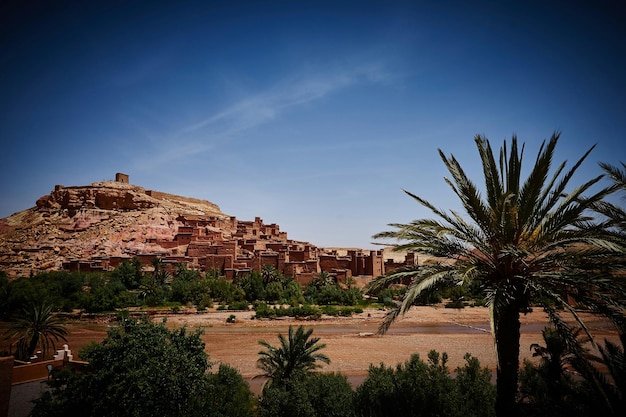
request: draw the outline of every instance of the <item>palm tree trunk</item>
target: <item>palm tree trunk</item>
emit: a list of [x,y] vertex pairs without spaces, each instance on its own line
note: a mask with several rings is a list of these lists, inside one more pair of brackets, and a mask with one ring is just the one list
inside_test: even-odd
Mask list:
[[497,368],[497,386],[496,411],[496,416],[501,417],[511,417],[516,415],[516,397],[518,386],[520,325],[520,318],[519,309],[515,302],[503,308],[495,324],[495,335],[497,350],[498,365]]
[[26,356],[26,360],[29,360],[33,355],[37,347],[39,341],[39,337],[36,333],[30,340],[27,349]]

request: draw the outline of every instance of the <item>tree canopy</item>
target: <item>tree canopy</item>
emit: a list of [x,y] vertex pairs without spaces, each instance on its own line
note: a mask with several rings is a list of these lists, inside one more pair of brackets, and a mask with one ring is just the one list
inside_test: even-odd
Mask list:
[[497,415],[514,415],[518,378],[519,360],[520,314],[526,311],[535,303],[542,303],[557,328],[565,331],[558,307],[571,314],[586,329],[576,311],[581,308],[601,313],[615,321],[620,321],[626,306],[626,287],[621,279],[615,278],[615,257],[623,254],[623,241],[608,231],[615,224],[594,214],[616,187],[601,187],[602,174],[588,179],[578,186],[569,185],[578,169],[593,149],[589,149],[567,170],[565,161],[553,168],[556,147],[560,134],[555,132],[549,140],[542,143],[533,165],[523,171],[524,145],[519,146],[515,135],[509,144],[504,142],[497,157],[488,140],[480,135],[474,137],[483,170],[484,192],[470,179],[456,158],[439,150],[439,154],[450,175],[445,181],[462,203],[464,213],[441,210],[425,199],[407,191],[408,195],[435,215],[435,219],[419,219],[407,224],[391,224],[394,230],[378,233],[374,239],[396,239],[395,250],[407,250],[453,260],[398,270],[373,282],[368,290],[375,291],[406,280],[411,280],[401,302],[389,312],[381,328],[383,333],[398,315],[407,311],[422,294],[437,288],[478,283],[488,304],[498,359],[497,374],[498,386]]

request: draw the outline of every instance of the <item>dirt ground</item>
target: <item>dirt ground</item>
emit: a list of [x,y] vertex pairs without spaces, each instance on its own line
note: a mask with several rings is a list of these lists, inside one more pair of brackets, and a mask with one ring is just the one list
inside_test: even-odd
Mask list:
[[[263,339],[276,346],[279,342],[276,336],[280,333],[286,334],[290,325],[313,327],[313,337],[320,337],[320,342],[326,345],[322,352],[331,359],[331,363],[322,367],[323,371],[338,371],[350,376],[366,375],[370,364],[393,366],[408,359],[415,352],[425,359],[428,352],[433,349],[447,353],[449,357],[448,365],[451,370],[463,365],[465,353],[470,353],[479,359],[482,365],[495,371],[496,359],[492,336],[489,329],[488,309],[480,307],[451,309],[430,307],[413,307],[406,315],[398,318],[385,335],[375,334],[386,312],[372,309],[348,318],[334,318],[324,316],[321,320],[313,321],[288,319],[268,320],[255,320],[253,311],[240,312],[210,311],[200,314],[157,315],[154,320],[161,321],[165,316],[168,327],[186,326],[191,330],[198,328],[202,329],[207,352],[213,364],[226,363],[236,368],[247,379],[259,374],[256,364],[261,347],[257,342]],[[544,312],[536,311],[522,316],[520,348],[521,359],[533,357],[529,346],[534,343],[544,344],[540,333],[548,321]],[[76,353],[86,344],[92,341],[99,341],[106,337],[107,324],[76,322],[69,324],[68,346]],[[608,339],[618,341],[617,334],[605,321],[583,313],[583,317],[598,341]],[[226,319],[233,313],[236,317],[235,323],[227,323]]]

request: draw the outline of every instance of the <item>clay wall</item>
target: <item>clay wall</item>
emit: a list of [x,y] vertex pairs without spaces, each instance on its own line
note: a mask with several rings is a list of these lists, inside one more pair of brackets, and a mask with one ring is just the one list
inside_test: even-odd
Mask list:
[[211,254],[203,258],[204,271],[207,271],[211,269],[217,269],[221,271],[225,271],[227,269],[232,269],[234,265],[234,257],[231,255],[215,255]]
[[289,259],[288,256],[288,252],[285,250],[281,250],[278,254],[278,265],[276,268],[280,271],[284,273],[285,266]]
[[304,251],[298,250],[290,250],[289,253],[289,261],[292,262],[303,262],[306,260],[305,253]]
[[232,255],[234,258],[237,254],[238,248],[238,246],[237,242],[232,241],[230,242],[225,242],[217,246],[217,254],[222,255]]
[[345,283],[347,279],[352,277],[352,271],[348,269],[336,269],[331,271],[332,274],[336,276],[337,282],[345,284]]
[[238,242],[241,249],[247,251],[253,252],[254,250],[254,248],[255,242],[251,242],[250,240],[239,240]]
[[187,248],[187,256],[192,257],[196,257],[200,258],[209,255],[213,254],[217,254],[218,248],[219,247],[215,246],[208,242],[191,242]]
[[352,258],[348,257],[343,257],[332,255],[323,254],[319,256],[320,269],[323,271],[331,271],[334,269],[352,269]]
[[131,257],[123,256],[110,256],[109,259],[108,264],[109,262],[109,267],[114,269],[120,265],[125,261],[131,261],[132,259]]
[[179,226],[177,232],[179,234],[192,234],[198,229],[197,226]]
[[121,173],[116,173],[115,180],[115,182],[126,183],[124,184],[129,184],[129,175]]
[[312,273],[301,273],[297,275],[293,275],[291,276],[295,276],[295,279],[301,286],[306,287],[310,282],[314,280],[316,274]]
[[31,364],[22,365],[13,367],[13,373],[12,382],[13,384],[24,383],[24,382],[48,378],[48,374],[47,365],[49,364],[53,365],[53,368],[62,367],[64,363],[63,359],[58,360],[53,360],[36,362]]
[[174,241],[180,245],[185,245],[189,244],[192,240],[192,234],[190,233],[179,233],[175,236]]
[[277,252],[286,250],[288,249],[288,245],[282,242],[271,242],[266,244],[266,248]]
[[306,268],[306,272],[320,273],[319,263],[319,260],[317,259],[310,259],[306,261],[305,262]]
[[369,256],[365,258],[365,275],[370,275],[374,277],[377,277],[384,274],[384,268],[382,251],[371,251]]
[[276,251],[272,253],[262,253],[258,256],[257,257],[259,261],[258,262],[258,269],[256,269],[260,271],[265,265],[270,265],[277,269],[279,268],[279,255]]
[[143,267],[144,266],[152,266],[152,263],[155,259],[160,258],[166,255],[167,254],[161,253],[149,253],[147,254],[137,254],[136,256],[140,261]]
[[417,254],[413,253],[407,253],[403,262],[395,262],[394,259],[387,259],[384,263],[384,272],[387,273],[393,272],[395,270],[405,267],[409,267],[414,266],[418,264],[418,258]]
[[160,246],[164,249],[171,249],[176,248],[184,243],[175,240],[173,241],[156,240],[156,244]]

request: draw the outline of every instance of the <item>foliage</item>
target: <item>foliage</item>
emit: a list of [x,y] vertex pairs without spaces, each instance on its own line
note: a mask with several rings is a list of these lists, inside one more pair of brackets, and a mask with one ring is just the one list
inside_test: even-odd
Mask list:
[[70,378],[65,387],[60,387],[38,400],[33,411],[34,416],[71,415],[96,416],[200,416],[211,410],[217,415],[252,415],[252,401],[250,391],[245,389],[245,382],[231,369],[222,367],[216,375],[204,375],[210,366],[199,331],[188,335],[185,328],[169,330],[162,324],[154,324],[146,319],[136,320],[126,318],[121,321],[118,328],[112,328],[103,343],[90,345],[81,354],[90,364],[90,372]]
[[210,373],[205,376],[207,386],[202,396],[198,399],[201,403],[198,408],[200,415],[216,417],[251,417],[255,416],[257,400],[251,391],[248,384],[237,370],[225,364],[220,364],[219,368],[217,373]]
[[122,282],[127,289],[137,289],[142,281],[143,274],[141,261],[136,257],[129,261],[124,261],[117,267],[112,271],[112,278],[116,279]]
[[289,307],[285,308],[282,306],[275,308],[268,305],[264,302],[256,303],[255,310],[255,318],[261,319],[262,318],[267,318],[274,319],[278,317],[291,317],[313,319],[319,319],[322,315],[322,311],[320,308],[307,304],[300,306]]
[[266,285],[273,282],[280,282],[284,280],[284,277],[281,272],[272,265],[266,263],[261,269],[261,275],[263,283]]
[[226,309],[229,310],[241,311],[245,311],[249,310],[249,305],[247,301],[234,301],[228,305]]
[[345,307],[337,308],[333,306],[322,306],[322,313],[328,315],[336,317],[337,316],[347,317],[353,314],[359,314],[363,312],[363,309],[359,307]]
[[68,333],[67,329],[64,327],[63,322],[53,311],[53,306],[45,300],[31,302],[24,307],[21,314],[16,317],[5,334],[5,338],[16,344],[16,355],[18,359],[27,360],[32,356],[38,347],[41,347],[44,357],[50,348],[55,349],[55,342],[66,341],[65,337]]
[[259,272],[253,270],[249,273],[235,279],[235,285],[243,290],[245,295],[245,299],[249,302],[253,302],[257,300],[264,300],[266,295],[265,294],[265,288],[262,276]]
[[283,300],[284,287],[281,281],[272,281],[267,284],[265,290],[265,300],[269,302],[278,302]]
[[395,245],[395,249],[423,253],[440,258],[455,259],[453,263],[436,263],[397,270],[374,281],[369,288],[372,292],[410,279],[406,293],[398,306],[389,312],[380,331],[385,332],[396,317],[409,309],[423,293],[446,287],[476,285],[482,290],[489,309],[498,361],[497,376],[498,399],[497,410],[499,416],[515,414],[519,363],[520,313],[527,311],[534,302],[549,299],[553,302],[544,306],[553,320],[561,314],[553,305],[561,305],[579,321],[574,306],[587,308],[619,322],[626,307],[626,288],[622,280],[611,279],[611,271],[616,254],[623,254],[623,243],[607,230],[615,223],[589,217],[616,188],[610,187],[593,190],[603,176],[597,176],[568,191],[569,182],[593,148],[589,149],[569,170],[565,171],[565,163],[558,165],[554,173],[550,173],[559,133],[554,133],[548,142],[544,142],[525,180],[521,178],[524,145],[519,149],[515,135],[508,150],[506,140],[501,148],[498,162],[487,139],[477,135],[475,139],[484,173],[484,197],[477,186],[470,180],[454,156],[447,157],[440,149],[439,154],[451,177],[445,180],[461,202],[468,219],[457,213],[440,210],[426,200],[407,191],[408,195],[435,214],[436,219],[420,219],[407,224],[391,224],[394,230],[374,235],[375,239],[396,239],[402,242]]
[[354,392],[344,375],[333,373],[325,373],[317,374],[313,373],[296,378],[273,383],[264,388],[259,408],[259,417],[314,417],[319,416],[350,417],[354,416],[353,402]]
[[232,303],[234,301],[240,301],[246,298],[242,290],[227,280],[222,278],[210,278],[208,281],[209,294],[212,299],[228,304]]
[[605,339],[605,345],[596,345],[600,355],[592,354],[588,346],[590,339],[585,336],[580,336],[582,329],[571,329],[566,324],[558,322],[558,327],[544,329],[543,334],[545,346],[533,344],[534,356],[541,357],[538,366],[526,360],[520,375],[520,391],[522,395],[523,411],[524,415],[584,416],[596,414],[610,416],[621,415],[626,405],[626,356],[625,351],[626,337],[622,327],[619,331],[622,347]]
[[417,354],[412,355],[409,360],[393,369],[382,364],[378,367],[371,365],[366,380],[356,389],[356,405],[357,415],[371,417],[394,416],[494,416],[495,390],[490,382],[491,374],[489,370],[480,368],[479,361],[469,355],[465,355],[466,365],[462,368],[457,368],[457,378],[451,377],[447,365],[447,355],[431,351],[428,355],[428,363],[423,362]]
[[319,351],[325,347],[325,344],[318,344],[319,338],[310,338],[314,329],[304,330],[304,326],[299,326],[295,332],[293,326],[289,326],[287,339],[282,333],[278,335],[280,346],[276,347],[263,340],[258,343],[266,349],[259,352],[260,357],[257,361],[257,367],[263,371],[262,375],[267,377],[274,381],[286,380],[309,372],[322,366],[317,362],[330,363],[330,359]]
[[327,305],[355,305],[363,298],[360,290],[356,288],[344,289],[334,282],[328,282],[324,285],[322,285],[313,281],[305,288],[304,297],[310,304]]

